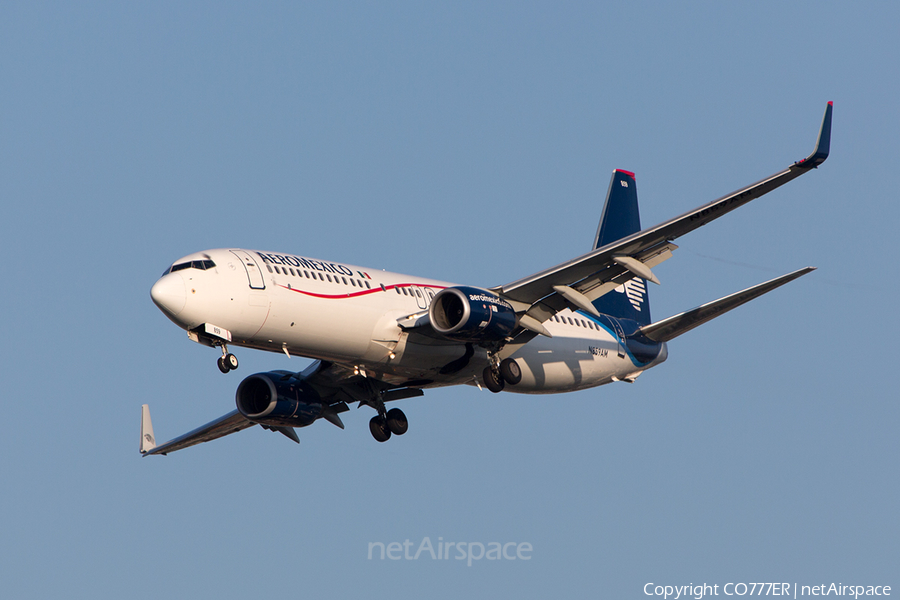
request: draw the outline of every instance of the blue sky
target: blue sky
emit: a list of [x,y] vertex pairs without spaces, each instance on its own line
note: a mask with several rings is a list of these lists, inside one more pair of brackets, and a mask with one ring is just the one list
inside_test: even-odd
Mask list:
[[[900,8],[892,3],[621,4],[378,3],[256,4],[111,3],[45,4],[34,2],[0,6],[0,177],[4,342],[2,349],[3,414],[0,436],[0,595],[11,598],[314,597],[644,597],[643,585],[772,581],[900,586],[896,562],[900,545],[896,369],[898,271],[892,255],[900,213],[895,197],[900,121],[897,116]],[[212,350],[192,343],[152,305],[148,289],[171,261],[199,249],[241,247],[291,253],[483,286],[503,284],[585,252],[593,237],[611,170],[636,171],[643,223],[650,226],[775,172],[809,154],[827,101],[835,101],[832,155],[822,168],[682,239],[674,258],[656,269],[663,286],[651,289],[652,313],[658,319],[809,264],[818,271],[672,342],[668,361],[636,381],[562,396],[495,395],[469,388],[439,390],[400,403],[411,422],[409,434],[382,446],[368,435],[369,408],[346,414],[344,432],[323,422],[300,431],[300,447],[258,428],[163,458],[140,458],[137,448],[140,405],[151,404],[158,439],[170,439],[232,409],[239,378],[257,371],[303,367],[305,361],[243,350],[239,372],[221,376]],[[368,544],[423,540],[528,543],[534,548],[529,561],[368,560]]]

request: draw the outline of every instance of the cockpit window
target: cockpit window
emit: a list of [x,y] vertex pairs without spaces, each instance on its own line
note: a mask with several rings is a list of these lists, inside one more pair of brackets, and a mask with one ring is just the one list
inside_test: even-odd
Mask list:
[[197,260],[180,263],[173,265],[162,274],[165,275],[174,272],[186,269],[195,268],[193,269],[206,270],[211,269],[216,267],[215,263],[211,260]]

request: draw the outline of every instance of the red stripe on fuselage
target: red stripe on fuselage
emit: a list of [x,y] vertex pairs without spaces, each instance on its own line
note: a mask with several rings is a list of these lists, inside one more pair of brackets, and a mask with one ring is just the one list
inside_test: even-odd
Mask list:
[[300,293],[308,296],[325,299],[345,299],[385,291],[396,288],[409,287],[415,286],[424,288],[426,287],[434,289],[445,289],[447,286],[422,285],[424,284],[403,283],[405,284],[385,285],[383,291],[380,286],[375,288],[352,293],[331,295],[332,294],[321,294],[302,290],[292,287],[278,284],[284,289]]

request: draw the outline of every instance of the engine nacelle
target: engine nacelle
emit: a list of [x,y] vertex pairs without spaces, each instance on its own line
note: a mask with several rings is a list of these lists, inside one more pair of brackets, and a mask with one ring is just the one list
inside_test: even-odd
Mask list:
[[443,289],[433,297],[429,310],[430,323],[437,332],[451,339],[470,342],[497,341],[507,337],[516,326],[517,318],[513,307],[500,297],[488,291],[473,287],[457,286]]
[[311,424],[322,415],[322,404],[318,393],[305,382],[292,377],[285,380],[286,373],[269,372],[251,375],[242,381],[236,390],[236,404],[240,413],[249,420],[265,425],[295,427],[303,427]]

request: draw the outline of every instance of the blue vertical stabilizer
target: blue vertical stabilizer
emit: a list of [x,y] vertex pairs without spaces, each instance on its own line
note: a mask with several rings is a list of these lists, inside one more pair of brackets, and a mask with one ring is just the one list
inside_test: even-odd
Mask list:
[[[599,248],[641,230],[635,178],[634,173],[618,169],[613,172],[596,236],[593,245],[593,249]],[[619,318],[631,319],[643,326],[651,323],[647,285],[646,279],[635,277],[613,291],[606,294],[593,302],[598,312]]]

